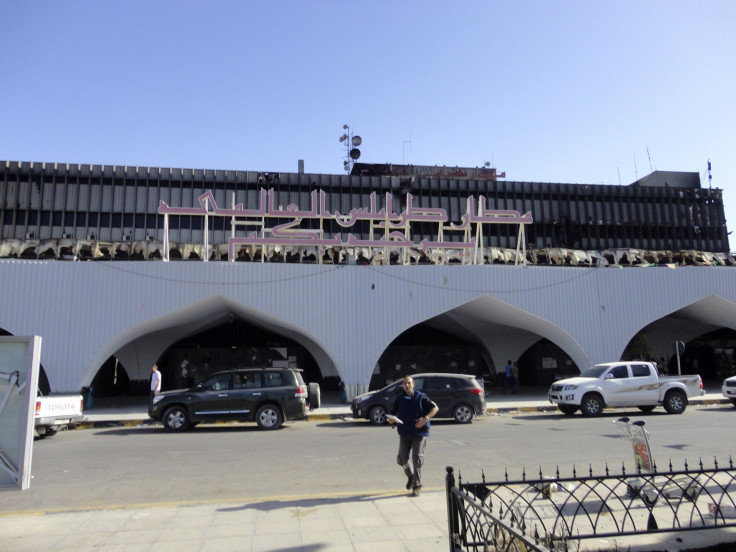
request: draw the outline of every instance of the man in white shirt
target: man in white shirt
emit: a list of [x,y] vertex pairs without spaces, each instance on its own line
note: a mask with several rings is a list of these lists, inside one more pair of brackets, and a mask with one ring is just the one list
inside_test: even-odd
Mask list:
[[150,391],[150,402],[152,402],[155,396],[161,389],[161,374],[158,370],[157,365],[154,363],[152,366],[152,371]]

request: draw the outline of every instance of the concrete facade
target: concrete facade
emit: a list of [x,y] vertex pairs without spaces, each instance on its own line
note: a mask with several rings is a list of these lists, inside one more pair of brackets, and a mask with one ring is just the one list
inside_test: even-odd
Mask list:
[[39,335],[43,338],[41,360],[53,391],[76,391],[90,383],[104,361],[114,354],[123,363],[131,379],[147,379],[151,365],[172,343],[223,322],[231,313],[261,327],[296,340],[312,354],[323,376],[341,376],[349,397],[366,390],[378,359],[392,341],[411,326],[430,321],[437,327],[481,344],[496,366],[502,366],[507,358],[517,358],[533,343],[544,337],[563,349],[579,367],[619,359],[631,338],[646,327],[655,356],[669,354],[674,340],[684,340],[721,327],[736,329],[736,270],[726,267],[589,268],[493,265],[362,266],[208,262],[73,262],[1,259],[0,266],[3,306],[0,310],[0,328],[14,335]]

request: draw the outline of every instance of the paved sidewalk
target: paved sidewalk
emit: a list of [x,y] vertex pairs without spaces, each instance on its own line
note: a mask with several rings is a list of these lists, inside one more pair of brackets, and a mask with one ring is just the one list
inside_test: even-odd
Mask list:
[[[0,549],[4,552],[355,552],[446,552],[449,548],[446,495],[444,489],[426,489],[419,498],[403,493],[381,493],[325,497],[267,497],[216,503],[145,504],[119,508],[45,512],[0,513]],[[641,535],[633,539],[595,539],[582,542],[580,552],[589,551],[611,552],[622,549],[631,552],[660,551],[675,552],[696,550],[719,543],[736,542],[736,529],[674,534]]]
[[254,501],[196,504],[147,505],[116,509],[14,515],[0,513],[0,550],[7,552],[85,552],[89,551],[144,552],[244,552],[345,552],[448,551],[447,511],[444,490],[427,490],[418,498],[404,493],[312,498],[275,497]]

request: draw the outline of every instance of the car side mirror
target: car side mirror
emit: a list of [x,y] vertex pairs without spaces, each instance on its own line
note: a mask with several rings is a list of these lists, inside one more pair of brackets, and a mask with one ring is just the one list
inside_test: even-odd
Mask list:
[[199,383],[195,386],[195,390],[198,391],[204,391],[205,389],[204,385],[201,383]]
[[614,377],[612,373],[608,373],[604,376],[604,380],[614,379]]

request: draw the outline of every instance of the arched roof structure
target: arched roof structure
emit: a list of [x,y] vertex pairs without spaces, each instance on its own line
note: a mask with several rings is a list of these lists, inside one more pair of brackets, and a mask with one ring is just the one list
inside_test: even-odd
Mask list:
[[54,391],[72,391],[88,384],[101,363],[117,350],[128,359],[126,366],[132,379],[147,375],[157,347],[222,321],[231,312],[260,326],[297,340],[311,352],[323,372],[339,374],[351,395],[366,389],[376,363],[387,346],[407,328],[425,322],[473,335],[500,359],[542,335],[565,350],[580,365],[618,359],[632,336],[647,325],[676,313],[711,324],[727,324],[736,303],[736,270],[715,267],[631,268],[518,267],[506,265],[354,266],[265,263],[187,262],[79,262],[0,260],[0,280],[6,293],[0,313],[0,326],[17,335],[39,335],[43,338],[41,358]]

